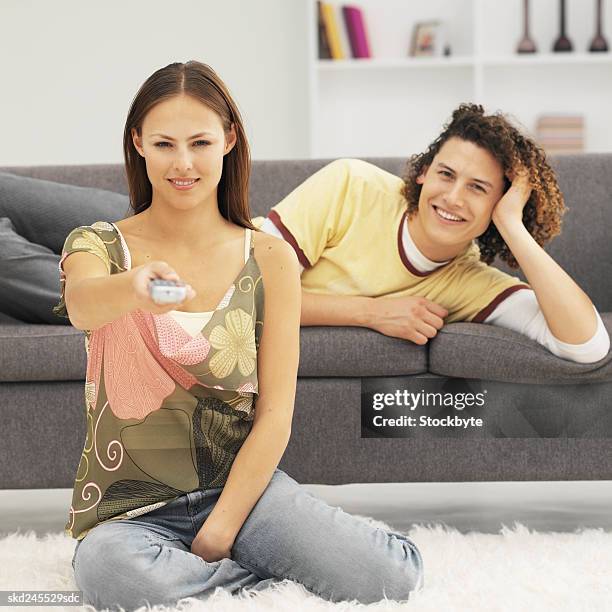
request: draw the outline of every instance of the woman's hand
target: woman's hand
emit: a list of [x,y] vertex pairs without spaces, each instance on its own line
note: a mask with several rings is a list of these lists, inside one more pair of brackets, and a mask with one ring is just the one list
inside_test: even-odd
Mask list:
[[530,185],[530,179],[528,171],[523,167],[518,170],[512,175],[507,176],[512,182],[509,189],[497,203],[494,208],[492,216],[492,220],[500,232],[502,227],[508,227],[519,222],[522,226],[522,216],[523,210],[531,194],[532,189]]
[[191,552],[199,556],[206,562],[214,562],[226,558],[231,559],[231,548],[235,539],[216,529],[213,524],[209,525],[206,520],[192,542],[191,548]]
[[155,279],[159,279],[177,281],[181,280],[178,275],[169,264],[164,261],[154,261],[142,265],[132,270],[132,286],[141,310],[155,314],[163,314],[175,309],[195,297],[197,293],[188,285],[185,299],[179,302],[164,304],[158,304],[153,301],[149,292],[149,282]]

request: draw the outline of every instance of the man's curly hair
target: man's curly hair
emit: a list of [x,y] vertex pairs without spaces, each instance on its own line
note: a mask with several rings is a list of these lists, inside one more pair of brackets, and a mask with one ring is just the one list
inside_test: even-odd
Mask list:
[[[486,149],[501,164],[505,177],[504,194],[511,184],[506,175],[514,176],[522,167],[528,171],[532,192],[523,210],[523,224],[541,247],[561,232],[561,217],[567,209],[553,170],[546,159],[544,151],[531,139],[519,132],[501,112],[486,116],[481,105],[464,103],[455,109],[450,120],[436,140],[430,144],[425,152],[411,156],[407,163],[403,178],[404,182],[402,193],[407,201],[409,217],[414,216],[418,211],[418,204],[422,186],[415,180],[430,165],[444,143],[452,137],[458,137]],[[488,228],[477,240],[483,262],[491,264],[497,255],[512,268],[518,268],[518,263],[492,221]]]

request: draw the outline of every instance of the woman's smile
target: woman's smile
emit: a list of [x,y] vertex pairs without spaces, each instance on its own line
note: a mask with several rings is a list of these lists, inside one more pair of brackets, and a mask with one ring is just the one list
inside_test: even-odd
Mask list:
[[199,179],[182,180],[176,179],[168,179],[169,183],[177,190],[181,191],[185,191],[190,190],[195,187]]

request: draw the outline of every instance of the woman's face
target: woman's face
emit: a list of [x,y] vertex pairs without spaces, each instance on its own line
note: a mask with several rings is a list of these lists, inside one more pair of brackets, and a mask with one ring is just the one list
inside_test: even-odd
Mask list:
[[[225,134],[220,116],[200,101],[188,95],[181,94],[157,104],[148,113],[143,121],[141,138],[133,128],[132,137],[135,147],[145,159],[148,177],[152,185],[154,199],[161,199],[173,207],[185,209],[194,207],[212,197],[216,197],[217,187],[221,177],[224,155],[232,149],[236,140],[234,129]],[[177,179],[189,184],[177,185]]]
[[417,221],[423,234],[431,243],[447,246],[464,245],[485,232],[490,224],[494,207],[503,195],[504,181],[504,173],[501,165],[486,149],[454,136],[444,143],[430,165],[416,180],[422,187],[419,199]]

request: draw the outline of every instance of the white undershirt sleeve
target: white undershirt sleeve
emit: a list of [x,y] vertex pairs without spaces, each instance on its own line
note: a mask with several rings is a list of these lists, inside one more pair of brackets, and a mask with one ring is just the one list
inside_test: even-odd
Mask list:
[[[270,219],[266,218],[263,223],[259,229],[269,234],[274,235],[282,239],[284,239],[281,233],[278,229]],[[301,275],[305,268],[300,264],[299,263]]]
[[495,325],[516,331],[525,335],[546,347],[556,356],[579,363],[592,363],[598,361],[607,355],[610,348],[610,337],[596,308],[597,328],[592,338],[581,344],[572,344],[560,341],[551,332],[533,290],[522,289],[513,293],[501,302],[483,322]]

